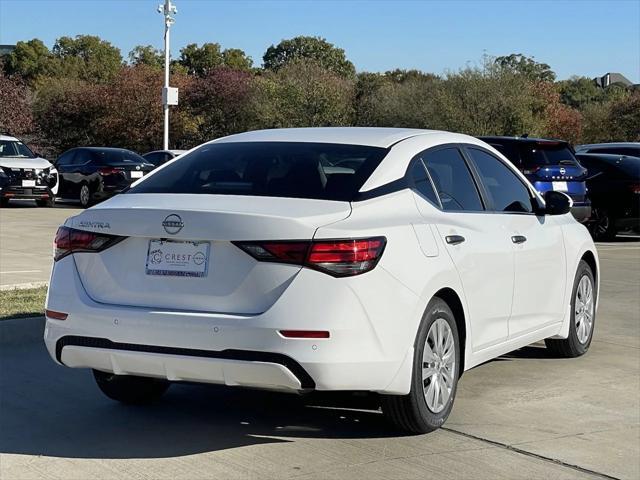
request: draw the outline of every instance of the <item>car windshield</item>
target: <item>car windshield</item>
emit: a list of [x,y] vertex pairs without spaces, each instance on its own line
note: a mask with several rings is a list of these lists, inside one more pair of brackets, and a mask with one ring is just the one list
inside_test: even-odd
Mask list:
[[0,140],[0,157],[10,157],[33,158],[37,158],[32,151],[23,143],[19,141],[13,140]]
[[349,201],[353,200],[359,190],[387,153],[387,149],[377,147],[337,144],[284,142],[209,143],[173,162],[131,189],[128,193],[186,193],[286,197]]
[[136,153],[126,150],[100,150],[92,152],[97,163],[104,165],[113,165],[126,163],[135,164],[146,163],[145,159]]
[[553,143],[534,143],[532,144],[525,144],[521,146],[521,152],[522,160],[525,166],[538,166],[563,165],[575,165],[577,162],[571,150],[566,144],[562,143],[557,144]]

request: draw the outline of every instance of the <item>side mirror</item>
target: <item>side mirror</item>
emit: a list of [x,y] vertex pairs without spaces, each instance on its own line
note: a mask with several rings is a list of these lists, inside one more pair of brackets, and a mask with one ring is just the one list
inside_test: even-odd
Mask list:
[[544,193],[545,207],[545,215],[562,215],[570,212],[573,202],[571,198],[564,193],[556,191],[548,191]]

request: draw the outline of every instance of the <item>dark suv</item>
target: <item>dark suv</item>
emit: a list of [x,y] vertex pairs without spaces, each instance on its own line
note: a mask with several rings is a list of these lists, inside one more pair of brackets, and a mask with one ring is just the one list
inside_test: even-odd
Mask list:
[[587,189],[586,185],[587,171],[576,159],[573,149],[567,141],[522,137],[485,136],[479,138],[495,148],[509,159],[529,180],[541,195],[550,190],[559,191],[565,193],[571,197],[573,201],[571,212],[576,219],[583,223],[587,222],[591,215],[591,204],[587,196]]

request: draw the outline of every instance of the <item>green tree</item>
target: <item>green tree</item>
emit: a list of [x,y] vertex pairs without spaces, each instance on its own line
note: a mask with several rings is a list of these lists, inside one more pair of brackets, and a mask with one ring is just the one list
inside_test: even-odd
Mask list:
[[269,128],[352,125],[354,118],[353,104],[354,96],[354,82],[328,71],[314,61],[301,59],[290,62],[276,72],[270,72],[255,79],[252,95],[252,110],[254,117],[254,128]]
[[263,57],[264,67],[266,69],[276,71],[283,67],[293,60],[304,59],[313,60],[322,67],[340,76],[350,78],[354,77],[355,73],[355,67],[346,57],[344,50],[336,47],[321,37],[299,36],[291,39],[283,40],[277,45],[273,45],[268,48]]
[[612,140],[619,141],[640,142],[640,91],[637,90],[630,94],[613,102],[610,109],[609,122],[611,126]]
[[205,43],[200,48],[197,44],[193,43],[188,45],[180,50],[180,58],[178,62],[185,68],[188,74],[200,76],[205,76],[215,68],[224,64],[224,58],[218,43]]
[[522,54],[509,54],[511,55],[497,57],[494,61],[496,66],[509,72],[523,75],[534,81],[546,81],[551,82],[555,81],[556,75],[548,64],[535,61],[534,57],[529,57]]
[[0,131],[7,131],[15,135],[24,135],[32,132],[34,126],[32,114],[32,96],[30,91],[26,84],[17,77],[6,77],[0,67]]
[[164,53],[161,51],[150,45],[142,46],[143,45],[138,45],[129,52],[129,62],[133,65],[139,66],[140,65],[145,65],[156,69],[160,69],[164,67]]
[[105,82],[113,78],[119,71],[124,63],[119,49],[96,36],[86,35],[79,35],[73,38],[65,36],[59,38],[54,45],[53,54],[56,61],[56,76],[63,76],[96,83]]
[[6,57],[5,70],[9,75],[18,75],[29,82],[33,82],[40,77],[50,73],[52,66],[51,64],[52,58],[51,52],[41,40],[35,38],[28,41],[18,41],[14,50]]
[[253,62],[252,58],[246,55],[246,54],[243,50],[234,48],[232,49],[225,49],[222,53],[223,61],[224,65],[230,68],[238,70],[249,70],[252,68]]
[[603,100],[605,95],[604,90],[596,85],[592,78],[573,76],[567,80],[561,81],[556,84],[561,97],[562,103],[571,107],[579,109],[584,108],[587,104]]

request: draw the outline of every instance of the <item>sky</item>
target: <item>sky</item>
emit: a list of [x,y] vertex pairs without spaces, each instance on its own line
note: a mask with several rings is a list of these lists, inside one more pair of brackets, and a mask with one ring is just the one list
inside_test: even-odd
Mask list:
[[[384,71],[396,68],[414,68],[438,74],[480,63],[484,54],[495,56],[522,53],[549,64],[561,80],[576,75],[594,77],[609,72],[620,72],[635,83],[640,83],[640,0],[539,0],[535,1],[499,0],[486,1],[476,0],[317,0],[313,1],[295,0],[173,0],[179,10],[172,31],[172,57],[179,57],[179,49],[190,43],[218,42],[224,48],[241,48],[252,57],[256,66],[260,66],[265,49],[283,39],[301,35],[321,36],[344,50],[358,71]],[[37,37],[51,47],[57,37],[84,34],[97,35],[120,48],[124,58],[135,45],[146,44],[162,47],[163,20],[156,10],[161,0],[0,0],[0,44],[11,44]]]

